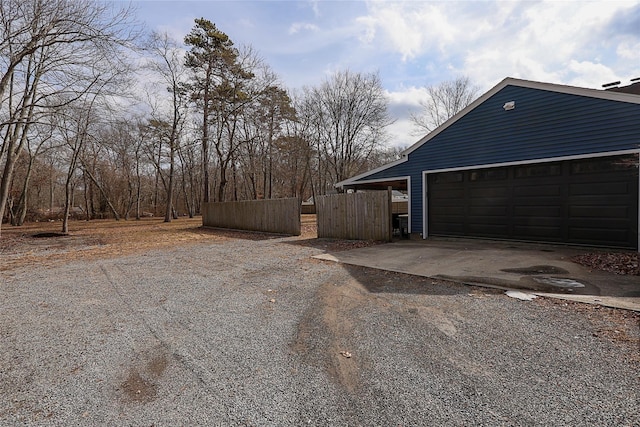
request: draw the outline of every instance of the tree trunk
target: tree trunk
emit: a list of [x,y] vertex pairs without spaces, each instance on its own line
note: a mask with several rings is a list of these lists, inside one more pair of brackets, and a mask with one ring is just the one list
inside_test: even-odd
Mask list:
[[70,164],[65,182],[65,201],[63,213],[62,224],[62,234],[68,234],[68,223],[70,210],[72,190],[72,179],[74,171],[76,166],[77,155],[76,153],[71,157],[76,157],[74,160],[73,158]]
[[7,204],[9,193],[10,183],[12,179],[13,172],[17,158],[12,149],[10,148],[8,151],[2,177],[0,181],[0,230],[1,226]]
[[28,191],[30,180],[32,173],[35,156],[30,156],[28,164],[27,169],[26,175],[23,184],[21,194],[18,204],[18,210],[17,217],[14,225],[19,226],[23,225],[25,221],[28,208]]
[[86,222],[90,221],[91,217],[89,201],[89,187],[90,183],[87,179],[86,173],[83,172],[84,192],[85,206],[85,210]]
[[2,148],[6,147],[6,160],[4,166],[2,178],[0,182],[0,232],[9,193],[10,183],[13,177],[14,168],[21,151],[27,139],[27,135],[34,110],[33,100],[37,87],[41,72],[37,70],[31,87],[26,86],[22,101],[23,106],[28,105],[28,108],[24,107],[20,111],[19,117],[14,117],[16,123],[12,126],[8,126]]
[[171,152],[170,167],[168,180],[167,197],[165,215],[164,222],[171,222],[172,217],[173,201],[173,191],[174,183],[173,185],[174,177],[174,149],[172,144]]
[[137,179],[136,186],[137,184],[136,193],[136,220],[140,220],[141,218],[140,206],[141,198],[141,177],[139,164],[140,162],[136,152],[136,181]]
[[105,200],[109,208],[114,215],[115,220],[118,221],[120,220],[120,216],[108,197],[106,193],[103,188],[89,170],[85,168],[83,168],[84,172],[88,175],[91,180],[98,189]]
[[203,123],[202,146],[203,180],[203,195],[202,199],[203,203],[208,203],[210,199],[209,160],[209,105],[210,99],[209,88],[211,81],[211,70],[208,68],[205,84],[203,98]]

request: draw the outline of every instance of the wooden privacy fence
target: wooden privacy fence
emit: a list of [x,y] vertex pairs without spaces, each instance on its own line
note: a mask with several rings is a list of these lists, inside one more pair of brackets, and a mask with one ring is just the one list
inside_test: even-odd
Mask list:
[[335,238],[355,240],[370,240],[391,241],[392,235],[391,191],[373,191],[367,192],[321,196],[317,198],[316,205],[318,238]]
[[275,233],[293,235],[301,235],[300,200],[296,198],[287,198],[285,199],[255,200],[247,201],[204,203],[203,208],[203,226]]

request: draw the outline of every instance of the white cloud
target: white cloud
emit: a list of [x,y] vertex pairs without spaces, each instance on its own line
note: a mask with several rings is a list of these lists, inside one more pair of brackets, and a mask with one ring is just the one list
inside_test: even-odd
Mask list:
[[319,8],[319,5],[317,0],[313,0],[310,2],[313,13],[314,11],[314,16],[318,17],[322,16],[321,15]]
[[401,118],[387,128],[387,132],[389,136],[387,144],[389,146],[407,148],[417,142],[422,136],[415,136],[415,132],[414,125],[406,118]]
[[312,31],[314,32],[319,30],[319,27],[317,25],[309,23],[297,22],[292,24],[289,28],[289,34],[296,34],[302,30]]
[[[603,83],[635,76],[640,58],[640,40],[633,36],[618,36],[614,39],[602,37],[615,14],[629,7],[629,3],[599,2],[545,2],[533,3],[499,2],[467,3],[425,3],[371,3],[368,16],[360,16],[356,22],[366,30],[360,40],[364,43],[374,43],[395,54],[407,64],[420,64],[414,71],[445,79],[458,75],[466,75],[485,92],[506,77],[511,77],[585,87],[599,88]],[[389,91],[390,109],[398,121],[389,129],[393,145],[406,145],[414,142],[413,127],[407,117],[426,95],[424,87],[400,86]],[[441,81],[424,81],[425,84],[437,84]]]
[[569,62],[568,69],[577,76],[565,82],[570,85],[576,86],[598,88],[594,85],[594,81],[602,84],[614,81],[619,78],[612,69],[602,64],[588,61],[580,61],[572,60]]
[[423,135],[416,135],[416,130],[413,124],[409,119],[411,112],[417,112],[420,108],[420,101],[426,99],[427,95],[426,87],[409,87],[394,91],[386,91],[386,96],[389,101],[389,108],[390,114],[396,121],[386,129],[390,137],[388,144],[397,147],[408,147],[417,141]]
[[409,107],[413,107],[417,108],[420,107],[420,101],[426,99],[428,95],[428,93],[425,87],[415,87],[410,87],[395,91],[386,91],[386,96],[392,106],[397,105],[401,105]]
[[369,16],[365,16],[356,18],[355,22],[363,27],[360,32],[359,40],[364,44],[369,44],[373,43],[376,35],[376,18]]
[[355,22],[360,25],[365,36],[361,39],[367,42],[381,44],[384,49],[394,50],[400,53],[403,61],[414,58],[424,53],[431,48],[436,48],[442,50],[455,39],[459,31],[457,27],[451,23],[449,18],[446,14],[446,3],[408,2],[371,2],[369,6],[368,15],[358,17]]
[[[637,67],[640,51],[637,37],[619,41],[617,45],[609,46],[612,41],[602,36],[605,28],[616,13],[629,8],[631,2],[566,2],[545,1],[534,2],[369,2],[367,14],[356,18],[356,24],[360,26],[360,42],[367,44],[374,44],[383,50],[395,53],[402,61],[421,63],[426,58],[438,68],[440,77],[464,73],[486,90],[506,76],[560,83],[578,82],[593,87],[608,73],[595,66],[607,60],[601,52],[609,50],[623,59],[634,61]],[[575,67],[576,63],[591,63],[594,67]],[[621,71],[610,69],[613,74]]]
[[635,67],[637,69],[640,62],[640,40],[624,40],[617,46],[616,53],[620,58],[625,60],[634,61]]

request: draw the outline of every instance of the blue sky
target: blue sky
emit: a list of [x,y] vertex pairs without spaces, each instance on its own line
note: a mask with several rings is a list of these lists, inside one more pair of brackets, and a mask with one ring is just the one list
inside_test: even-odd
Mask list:
[[631,78],[640,77],[640,1],[415,1],[232,1],[202,0],[197,1],[134,1],[138,19],[151,30],[167,31],[180,41],[191,30],[195,18],[203,17],[213,22],[238,45],[251,45],[279,76],[286,87],[295,89],[319,83],[334,71],[347,69],[359,72],[379,72],[390,101],[390,112],[397,121],[390,129],[392,145],[407,146],[418,140],[407,118],[424,96],[424,88],[466,74],[484,92],[506,77],[512,77],[599,89],[603,83],[619,80],[627,84]]

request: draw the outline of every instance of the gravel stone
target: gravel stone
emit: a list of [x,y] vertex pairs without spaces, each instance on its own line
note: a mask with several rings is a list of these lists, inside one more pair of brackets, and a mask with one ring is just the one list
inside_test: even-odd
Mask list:
[[18,268],[2,276],[0,296],[0,426],[136,425],[287,426],[397,426],[401,425],[478,426],[580,425],[631,426],[640,424],[640,395],[637,316],[627,319],[626,341],[614,341],[589,319],[592,313],[543,299],[522,302],[498,292],[405,275],[319,261],[309,258],[322,251],[293,237],[261,240],[235,239],[214,243],[205,242],[104,259],[75,261],[50,267]]

